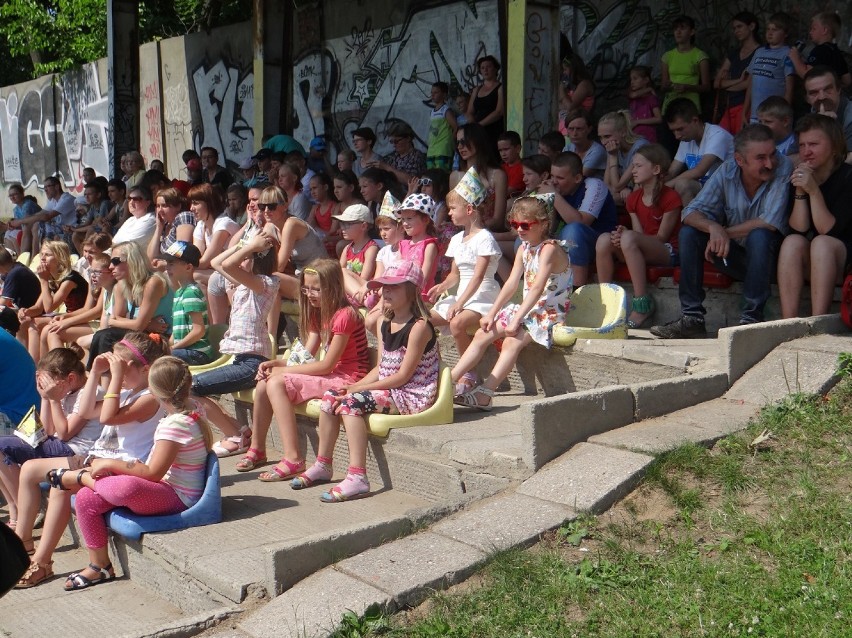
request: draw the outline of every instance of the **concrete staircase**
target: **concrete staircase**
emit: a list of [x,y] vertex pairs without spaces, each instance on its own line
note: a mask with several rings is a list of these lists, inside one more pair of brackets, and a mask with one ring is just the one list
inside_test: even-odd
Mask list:
[[[787,394],[774,380],[785,377],[793,390],[820,390],[827,384],[818,382],[840,348],[849,349],[847,340],[827,334],[778,346],[799,337],[840,330],[838,319],[796,320],[721,331],[717,339],[681,342],[638,340],[578,343],[566,358],[572,384],[582,380],[579,391],[547,397],[565,371],[550,374],[540,361],[521,362],[505,393],[500,395],[491,414],[461,408],[453,425],[394,430],[387,440],[371,441],[368,471],[376,493],[370,498],[337,506],[319,503],[320,487],[294,492],[285,483],[267,484],[256,481],[256,473],[235,473],[236,458],[222,460],[225,523],[166,534],[148,534],[138,543],[115,539],[114,553],[128,579],[86,592],[61,594],[62,578],[28,591],[14,591],[0,601],[0,628],[13,637],[40,634],[38,620],[17,613],[50,597],[57,614],[108,616],[117,609],[112,596],[125,596],[148,608],[150,619],[129,604],[127,635],[191,635],[228,616],[235,616],[283,592],[309,583],[348,557],[367,556],[444,519],[452,521],[497,498],[533,492],[523,486],[554,481],[551,468],[574,456],[585,459],[587,478],[572,472],[561,476],[578,484],[596,475],[602,497],[552,507],[546,520],[554,521],[583,502],[598,510],[620,495],[596,467],[607,449],[642,461],[632,476],[639,476],[650,454],[685,440],[709,441],[742,427],[759,404]],[[84,552],[66,546],[57,555],[57,574],[66,573],[87,563]],[[302,430],[309,458],[315,445],[315,427],[304,422]],[[334,465],[341,471],[346,465],[345,437],[340,438]],[[576,498],[577,490],[562,484],[562,498]],[[525,537],[505,529],[500,533],[514,543]],[[79,624],[79,633],[90,635],[92,624]],[[633,484],[623,480],[614,482],[622,492]],[[731,429],[707,429],[707,420]],[[62,632],[76,636],[74,625]],[[527,393],[533,378],[536,394]],[[744,380],[736,380],[757,364]]]

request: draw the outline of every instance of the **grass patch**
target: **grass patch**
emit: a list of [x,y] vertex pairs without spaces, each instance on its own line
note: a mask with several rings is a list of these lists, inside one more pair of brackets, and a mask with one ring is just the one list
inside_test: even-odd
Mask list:
[[[849,468],[852,439],[852,380],[847,373],[830,397],[795,395],[782,404],[764,409],[757,421],[744,432],[726,438],[709,450],[689,444],[657,458],[637,490],[607,513],[570,522],[531,549],[498,553],[471,583],[434,595],[422,607],[360,625],[357,636],[453,637],[688,636],[847,636],[852,618],[852,473]],[[771,435],[755,448],[749,444],[767,430]]]

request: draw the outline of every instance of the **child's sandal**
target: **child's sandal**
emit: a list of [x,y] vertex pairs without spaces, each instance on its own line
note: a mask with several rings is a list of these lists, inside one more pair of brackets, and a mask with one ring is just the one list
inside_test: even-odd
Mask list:
[[267,463],[269,462],[265,451],[259,450],[255,448],[249,448],[246,454],[236,465],[236,470],[239,472],[247,472]]
[[366,475],[349,473],[343,481],[330,490],[321,494],[320,499],[323,503],[338,503],[363,498],[369,496],[370,492],[370,485]]
[[27,570],[14,587],[17,589],[24,589],[31,588],[53,577],[53,561],[44,564],[35,562],[32,562]]
[[54,488],[67,491],[69,489],[63,485],[62,477],[66,473],[70,471],[69,468],[59,468],[50,470],[46,475],[46,481]]
[[[294,463],[282,458],[277,466],[273,466],[271,471],[262,473],[258,475],[258,479],[263,482],[280,482],[289,480],[294,478],[301,473],[305,471],[305,460]],[[283,463],[284,469],[280,467]]]
[[[485,412],[491,411],[493,399],[495,392],[483,385],[480,385],[467,392],[454,397],[454,404],[461,405],[467,407],[472,407]],[[479,403],[477,396],[479,394],[488,396],[487,403],[483,404]]]
[[333,474],[333,468],[326,464],[319,462],[315,462],[308,470],[294,478],[290,483],[290,487],[295,490],[300,490],[321,483],[326,483],[332,480]]
[[[212,451],[220,458],[223,458],[246,453],[249,448],[251,441],[251,429],[245,426],[240,431],[238,435],[232,436],[216,442],[212,447]],[[232,444],[236,447],[231,448],[228,444]]]

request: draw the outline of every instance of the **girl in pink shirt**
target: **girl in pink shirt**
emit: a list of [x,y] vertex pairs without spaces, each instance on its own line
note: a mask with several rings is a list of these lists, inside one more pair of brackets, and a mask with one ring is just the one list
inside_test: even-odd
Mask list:
[[[258,477],[261,481],[274,482],[291,479],[305,470],[305,461],[300,452],[294,405],[322,396],[326,390],[347,386],[361,379],[371,368],[363,318],[346,300],[341,267],[335,260],[323,259],[311,262],[300,274],[300,347],[293,346],[289,360],[276,359],[262,363],[258,371],[254,402],[252,443],[246,455],[236,466],[237,471],[245,472],[267,462],[265,444],[273,413],[277,421],[283,452],[281,460],[271,471],[262,473]],[[320,349],[326,353],[320,361]]]

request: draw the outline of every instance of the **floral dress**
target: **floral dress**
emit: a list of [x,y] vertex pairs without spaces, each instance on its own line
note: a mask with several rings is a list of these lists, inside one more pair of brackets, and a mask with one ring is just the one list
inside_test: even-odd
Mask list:
[[[573,272],[570,265],[562,273],[551,273],[539,299],[523,320],[522,327],[528,331],[534,341],[549,349],[552,344],[552,330],[555,325],[563,323],[569,307],[569,299],[573,285]],[[534,284],[538,273],[540,252],[545,245],[553,244],[558,246],[568,254],[567,241],[547,240],[533,247],[527,242],[522,243],[521,247],[524,272],[523,293],[524,299]],[[509,304],[498,313],[496,320],[503,328],[508,325],[519,308],[519,304]]]

